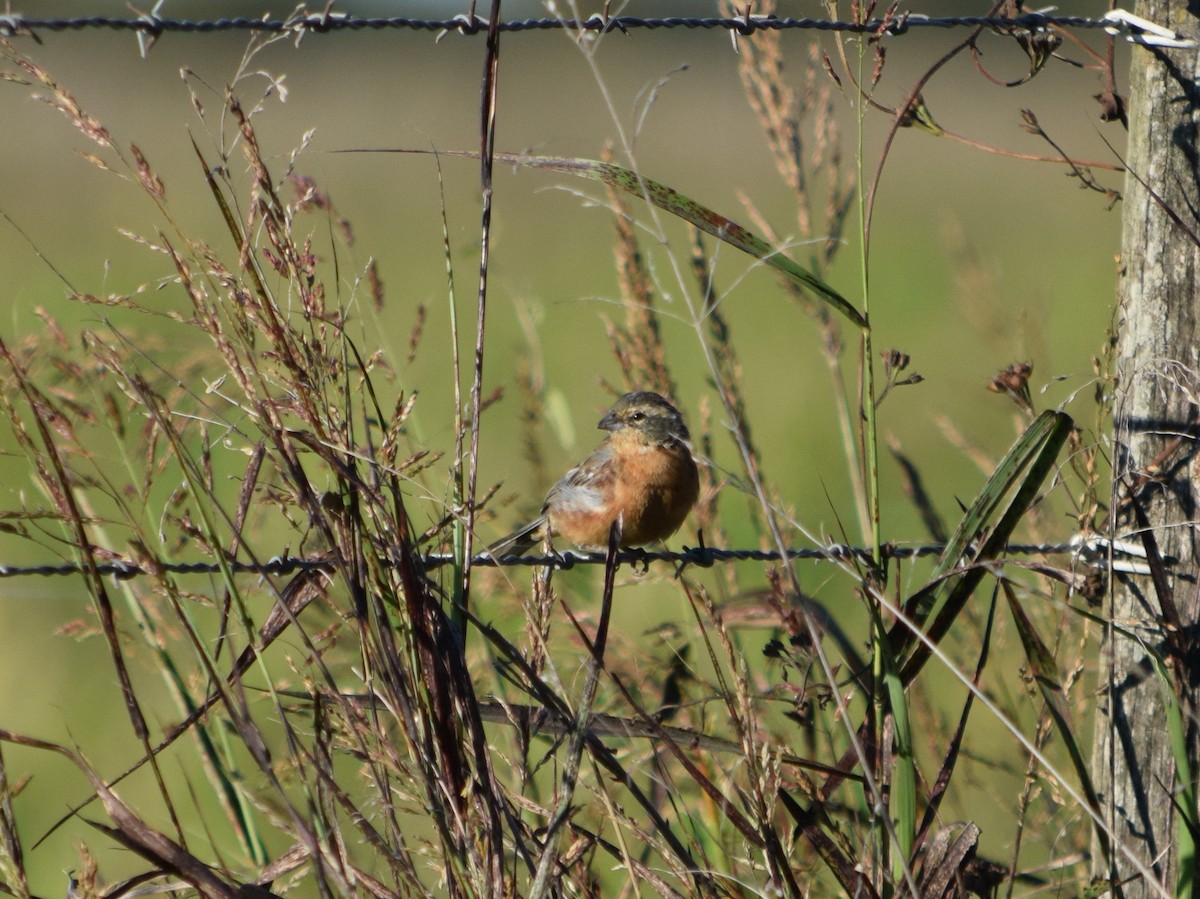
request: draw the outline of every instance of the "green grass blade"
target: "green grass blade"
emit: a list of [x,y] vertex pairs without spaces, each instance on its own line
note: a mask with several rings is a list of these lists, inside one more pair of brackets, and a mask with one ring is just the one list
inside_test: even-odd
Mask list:
[[[1009,450],[963,517],[941,557],[928,585],[910,598],[905,607],[909,615],[920,626],[941,600],[941,607],[926,634],[935,645],[945,634],[987,572],[979,563],[999,556],[1056,465],[1058,455],[1074,425],[1069,415],[1048,410],[1040,415]],[[904,684],[910,683],[930,656],[929,647],[919,643],[901,670]],[[915,640],[904,624],[897,624],[891,634],[893,647],[911,645]],[[958,567],[966,568],[960,576],[948,577]]]
[[1026,430],[1003,458],[975,500],[964,515],[942,554],[934,573],[935,578],[943,575],[958,565],[960,559],[966,555],[971,544],[980,539],[1008,492],[1022,480],[1022,473],[1042,454],[1048,440],[1055,442],[1055,454],[1069,432],[1072,422],[1066,414],[1046,410]]
[[839,293],[809,271],[769,245],[765,240],[735,222],[665,185],[617,165],[600,161],[566,158],[535,157],[537,166],[596,179],[610,186],[646,200],[664,210],[685,220],[709,234],[771,266],[831,305],[861,328],[867,327],[862,315]]
[[[1006,579],[1001,579],[1000,583],[1006,598],[1032,674],[1056,729],[1067,751],[1085,798],[1094,813],[1101,815],[1100,803],[1092,781],[1088,761],[1077,741],[1078,728],[1073,726],[1069,707],[1056,661],[1051,651],[1039,634],[1017,598],[1013,585]],[[1097,832],[1105,858],[1109,856],[1110,848],[1107,834],[1098,828]]]
[[907,866],[911,864],[917,824],[917,783],[912,734],[904,683],[901,678],[897,661],[885,636],[882,621],[876,621],[877,650],[881,664],[882,681],[892,719],[894,734],[894,766],[891,779],[890,810],[897,846],[891,854],[893,882],[899,884],[904,882]]
[[[612,163],[589,159],[496,153],[493,158],[497,163],[540,169],[588,178],[643,199],[770,266],[830,305],[860,328],[868,328],[866,318],[837,291],[808,270],[774,248],[760,237],[737,223],[661,183]],[[436,151],[437,155],[478,158],[478,154],[470,151]],[[378,152],[435,153],[430,150],[386,150]]]

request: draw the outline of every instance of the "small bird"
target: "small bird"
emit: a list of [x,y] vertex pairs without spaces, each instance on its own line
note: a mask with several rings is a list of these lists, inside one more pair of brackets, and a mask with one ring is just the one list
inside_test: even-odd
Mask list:
[[548,493],[538,518],[493,544],[487,551],[492,558],[524,553],[545,539],[548,525],[551,538],[560,537],[581,548],[607,548],[612,523],[621,521],[620,547],[638,546],[667,538],[678,530],[699,496],[699,473],[691,453],[689,432],[679,411],[661,395],[646,390],[623,395],[598,423],[598,428],[608,431],[608,436],[584,462],[569,471]]

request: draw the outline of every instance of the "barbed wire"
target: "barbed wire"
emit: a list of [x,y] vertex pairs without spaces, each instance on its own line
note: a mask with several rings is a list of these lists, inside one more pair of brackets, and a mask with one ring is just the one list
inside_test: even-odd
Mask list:
[[[546,17],[500,22],[499,31],[561,30],[602,33],[681,28],[729,31],[748,36],[759,30],[803,30],[899,36],[921,28],[986,27],[1011,33],[1044,31],[1050,28],[1102,29],[1135,40],[1167,46],[1184,46],[1179,34],[1117,9],[1100,18],[1027,13],[1013,17],[981,16],[932,17],[910,12],[860,22],[840,20],[749,15],[738,17],[676,17],[655,18],[593,15],[585,19]],[[404,29],[470,35],[488,31],[489,20],[473,14],[460,14],[447,19],[418,19],[406,17],[364,17],[328,11],[320,14],[298,14],[285,18],[228,17],[209,20],[173,19],[146,13],[136,17],[87,16],[64,18],[44,18],[15,14],[0,15],[0,36],[37,35],[38,31],[57,32],[108,29],[155,37],[168,33],[206,33],[238,31],[303,35],[371,30]],[[776,551],[693,548],[678,552],[629,549],[617,553],[619,563],[643,565],[662,561],[708,568],[717,562],[802,560],[872,562],[872,553],[867,549],[836,544],[824,548],[792,549],[781,555]],[[308,570],[334,570],[337,562],[331,554],[309,557],[279,556],[263,562],[227,561],[140,564],[130,559],[115,559],[96,564],[97,573],[123,580],[157,572],[175,574],[216,574],[227,568],[238,574],[286,575]],[[472,558],[475,566],[548,566],[565,570],[581,564],[605,564],[604,552],[567,552],[548,555],[492,557],[484,552]],[[1070,553],[1086,565],[1097,565],[1103,557],[1094,538],[1075,538],[1064,544],[1012,544],[1005,549],[1009,555],[1049,555]],[[83,575],[86,568],[77,562],[23,566],[0,564],[0,578]],[[942,554],[945,544],[913,546],[886,544],[883,549],[884,560],[920,558]],[[425,570],[433,570],[457,562],[451,554],[429,554],[418,558]]]
[[[638,29],[677,29],[724,30],[748,36],[759,30],[803,30],[899,36],[916,29],[974,27],[1037,32],[1054,27],[1076,29],[1103,29],[1132,38],[1164,33],[1162,29],[1135,17],[1110,15],[1100,18],[1027,13],[1010,18],[991,16],[956,16],[934,17],[905,12],[893,17],[856,21],[750,15],[739,17],[670,17],[656,18],[593,15],[585,19],[546,17],[500,22],[500,32],[560,30],[602,34],[619,31],[627,34]],[[230,31],[246,31],[267,33],[322,34],[351,31],[403,29],[472,35],[488,31],[489,20],[469,13],[439,20],[404,17],[364,17],[326,11],[321,14],[300,14],[281,19],[239,17],[199,20],[165,18],[150,14],[133,17],[87,16],[64,18],[45,18],[14,14],[0,16],[0,36],[35,35],[39,31],[61,32],[94,29],[124,30],[155,37],[168,33],[208,33]]]
[[[236,574],[255,574],[261,576],[281,576],[307,571],[333,571],[337,566],[336,558],[330,553],[311,556],[278,556],[262,562],[250,562],[241,560],[190,562],[158,562],[142,564],[130,559],[115,559],[95,564],[98,574],[124,580],[155,573],[183,574],[219,574],[225,567]],[[617,563],[644,566],[654,562],[670,562],[680,566],[710,567],[719,562],[740,561],[777,562],[784,558],[776,551],[744,549],[722,549],[702,546],[678,551],[653,551],[636,548],[619,550]],[[472,565],[477,567],[546,566],[564,570],[580,565],[603,565],[607,559],[604,552],[567,551],[540,555],[505,555],[496,560],[485,552],[473,556]],[[1107,541],[1094,536],[1089,538],[1077,537],[1066,543],[1042,544],[1011,544],[1004,549],[1007,555],[1053,555],[1070,554],[1086,565],[1095,566],[1107,559]],[[790,549],[784,554],[788,560],[873,562],[870,549],[832,543],[825,547]],[[70,576],[83,574],[87,569],[78,562],[24,566],[0,565],[0,579],[31,576]],[[885,561],[931,557],[945,552],[946,544],[905,545],[884,543],[882,554]],[[416,557],[417,564],[428,571],[456,563],[456,556],[448,553],[432,553]],[[388,567],[401,564],[396,557],[385,560]],[[1128,557],[1137,553],[1117,548],[1117,552]]]

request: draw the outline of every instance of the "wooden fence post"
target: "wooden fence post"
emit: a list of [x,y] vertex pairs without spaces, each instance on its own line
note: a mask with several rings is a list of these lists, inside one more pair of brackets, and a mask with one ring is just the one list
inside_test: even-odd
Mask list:
[[[1148,881],[1116,850],[1110,862],[1096,854],[1093,873],[1121,885],[1112,894],[1130,897],[1176,894],[1181,881],[1180,818],[1176,805],[1188,784],[1181,781],[1170,743],[1167,694],[1146,650],[1148,646],[1164,656],[1182,710],[1190,768],[1198,771],[1195,714],[1200,665],[1195,648],[1200,600],[1197,534],[1200,458],[1196,455],[1200,394],[1200,247],[1196,244],[1200,223],[1200,91],[1197,49],[1133,48],[1129,96],[1128,174],[1123,211],[1118,357],[1113,430],[1114,509],[1118,509],[1113,536],[1139,541],[1139,532],[1148,529],[1162,554],[1177,559],[1160,590],[1149,576],[1113,576],[1107,608],[1114,625],[1105,634],[1097,707],[1094,777],[1115,843],[1129,848],[1154,872],[1157,883]],[[1190,37],[1200,37],[1197,5],[1176,0],[1145,0],[1136,4],[1136,14]]]

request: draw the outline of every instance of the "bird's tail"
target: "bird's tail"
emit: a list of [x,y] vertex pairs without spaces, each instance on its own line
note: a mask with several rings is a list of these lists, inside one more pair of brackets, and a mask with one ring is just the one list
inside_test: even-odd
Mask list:
[[523,555],[540,543],[544,537],[545,516],[541,516],[528,524],[504,537],[488,546],[484,552],[494,560],[498,560],[506,555]]

